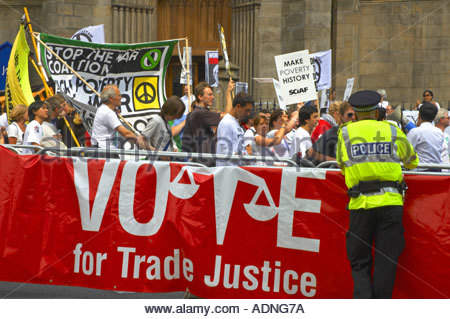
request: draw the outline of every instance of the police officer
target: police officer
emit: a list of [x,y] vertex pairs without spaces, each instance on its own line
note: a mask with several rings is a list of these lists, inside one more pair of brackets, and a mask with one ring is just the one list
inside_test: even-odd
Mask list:
[[[403,197],[406,187],[402,177],[401,161],[407,169],[415,168],[418,164],[419,160],[413,148],[402,131],[396,126],[385,121],[377,121],[378,114],[377,105],[381,100],[381,96],[375,91],[364,90],[354,93],[348,101],[354,108],[357,118],[357,122],[348,122],[341,127],[338,133],[337,162],[344,176],[350,198],[348,207],[350,211],[350,220],[346,243],[347,255],[351,265],[354,285],[354,298],[391,298],[397,266],[397,260],[404,248],[404,243],[402,219],[403,209]],[[375,245],[375,249],[373,279],[371,275],[372,265],[372,241]]]

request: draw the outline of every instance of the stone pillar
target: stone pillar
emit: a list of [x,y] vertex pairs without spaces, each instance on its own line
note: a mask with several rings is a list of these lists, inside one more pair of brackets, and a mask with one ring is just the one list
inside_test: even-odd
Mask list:
[[258,42],[257,31],[259,24],[259,11],[260,5],[259,1],[250,2],[246,0],[234,0],[232,10],[232,36],[231,55],[233,63],[234,63],[240,67],[240,81],[248,83],[250,95],[253,91],[253,79],[255,76],[255,67],[257,64],[257,56],[253,53],[258,51]]

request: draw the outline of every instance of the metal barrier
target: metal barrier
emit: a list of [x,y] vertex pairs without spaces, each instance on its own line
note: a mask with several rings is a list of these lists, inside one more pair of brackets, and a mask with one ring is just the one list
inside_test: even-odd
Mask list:
[[[253,162],[251,166],[259,166],[254,164],[259,161],[272,166],[274,162],[286,163],[292,167],[299,167],[294,161],[288,158],[279,158],[275,156],[261,156],[239,155],[229,155],[219,154],[199,153],[173,152],[138,150],[125,150],[121,149],[107,150],[99,148],[74,147],[69,149],[51,148],[43,148],[37,153],[43,155],[49,152],[58,153],[63,153],[69,156],[86,157],[111,157],[111,155],[122,157],[122,159],[126,156],[134,156],[136,160],[148,159],[155,160],[160,160],[161,157],[166,158],[173,159],[178,162],[182,159],[199,161],[204,160],[221,160],[245,162]],[[200,163],[188,161],[186,162],[180,161],[184,164],[192,164],[200,166],[206,166]],[[315,167],[313,165],[309,167]]]
[[[408,174],[431,175],[450,175],[450,164],[439,164],[423,163],[419,163],[416,169],[412,170],[406,170],[404,167],[402,163],[401,165],[403,170],[405,170],[404,173]],[[338,169],[338,165],[336,161],[327,161],[321,163],[316,167],[319,168],[328,168],[333,166]],[[439,172],[427,171],[425,170],[429,169],[442,170]]]
[[10,150],[11,150],[17,153],[17,154],[21,154],[20,150],[23,149],[28,149],[40,151],[44,148],[40,146],[31,145],[27,145],[11,144],[3,144],[0,146],[3,146]]
[[336,161],[326,161],[321,163],[316,166],[318,168],[338,168],[338,165]]
[[[241,162],[241,166],[260,166],[257,162],[263,162],[267,166],[274,166],[274,164],[285,163],[292,167],[305,167],[327,169],[336,169],[338,166],[336,161],[329,161],[323,162],[316,166],[311,162],[305,159],[300,159],[297,164],[294,160],[287,158],[280,158],[276,156],[225,155],[221,154],[174,152],[139,150],[124,150],[122,149],[108,150],[97,148],[77,147],[65,149],[60,148],[48,147],[44,148],[40,146],[29,145],[1,144],[6,148],[15,152],[21,155],[20,149],[29,149],[38,150],[37,154],[44,155],[46,154],[51,155],[83,157],[107,158],[114,154],[117,159],[126,159],[131,160],[134,155],[136,161],[141,160],[151,160],[156,161],[161,160],[161,157],[171,159],[171,163],[177,163],[191,166],[208,167],[200,162],[191,161],[195,160],[199,161],[207,159],[219,160],[236,161]],[[406,174],[430,175],[450,175],[450,164],[441,164],[419,163],[417,169],[410,171],[405,171]],[[249,165],[242,165],[242,162],[249,163]],[[426,171],[430,169],[442,171]],[[180,160],[185,159],[186,161]]]

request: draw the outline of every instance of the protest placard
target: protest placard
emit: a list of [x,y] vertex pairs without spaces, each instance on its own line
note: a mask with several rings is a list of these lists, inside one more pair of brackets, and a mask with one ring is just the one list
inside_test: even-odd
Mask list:
[[286,104],[281,94],[281,87],[279,81],[275,80],[277,79],[272,79],[273,81],[274,88],[276,93],[279,105],[282,110],[287,110]]
[[315,86],[313,73],[314,71],[313,67],[310,62],[310,58],[308,50],[296,52],[275,56],[276,67],[281,87],[281,93],[286,104],[295,104],[299,102],[303,102],[317,99],[317,94]]
[[343,101],[348,101],[349,98],[352,93],[354,82],[354,77],[348,79],[347,82],[346,88],[344,94]]
[[205,54],[205,81],[212,87],[218,87],[219,79],[218,80],[219,68],[219,64],[218,66],[219,59],[219,55],[218,51],[206,51]]
[[[186,47],[183,47],[183,60],[184,68],[182,68],[180,76],[180,84],[186,84],[188,83],[187,64],[186,51]],[[190,78],[190,85],[192,85],[192,48],[190,47],[189,46],[188,51],[189,66]]]

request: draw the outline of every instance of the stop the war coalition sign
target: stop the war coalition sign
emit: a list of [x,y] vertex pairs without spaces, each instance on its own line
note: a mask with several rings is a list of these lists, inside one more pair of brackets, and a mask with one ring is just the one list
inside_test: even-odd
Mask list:
[[[65,62],[60,61],[54,54],[42,46],[40,52],[42,60],[47,72],[55,82],[59,90],[72,99],[91,106],[97,107],[101,105],[100,98],[64,64],[66,63],[82,77],[99,93],[107,85],[114,84],[118,86],[122,96],[121,114],[138,130],[142,130],[145,126],[147,117],[155,112],[159,112],[161,106],[165,100],[165,75],[176,40],[134,44],[102,44],[78,41],[49,35],[41,34],[40,39],[58,56]],[[90,113],[75,104],[85,123],[92,117]]]
[[310,56],[308,50],[305,50],[282,55],[275,56],[276,67],[281,87],[281,92],[286,104],[295,104],[299,102],[303,102],[317,99],[317,94],[314,79],[314,69],[310,62]]

